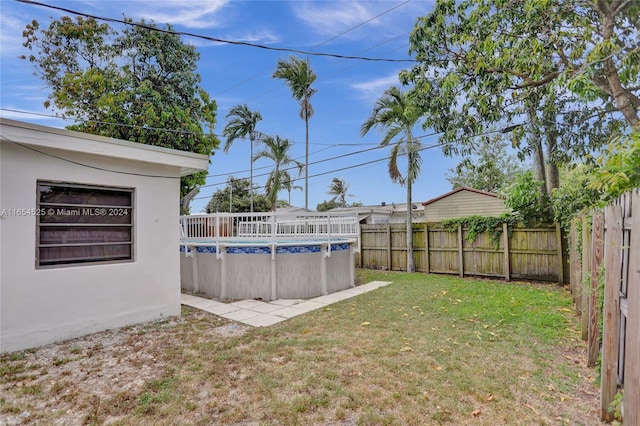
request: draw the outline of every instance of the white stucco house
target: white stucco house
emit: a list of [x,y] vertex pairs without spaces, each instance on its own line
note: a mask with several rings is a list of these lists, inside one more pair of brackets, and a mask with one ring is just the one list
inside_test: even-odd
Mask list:
[[0,352],[17,351],[104,330],[180,314],[179,227],[179,177],[207,169],[209,160],[207,156],[31,124],[0,118]]

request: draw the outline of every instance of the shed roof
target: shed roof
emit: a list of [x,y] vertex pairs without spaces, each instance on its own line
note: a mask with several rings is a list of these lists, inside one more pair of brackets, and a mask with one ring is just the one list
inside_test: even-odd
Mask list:
[[442,199],[463,191],[467,191],[480,194],[491,197],[497,198],[497,194],[489,192],[483,191],[468,187],[461,187],[453,190],[449,192],[437,197],[422,203],[423,206],[426,206]]
[[209,159],[206,155],[127,141],[118,139],[50,127],[8,119],[0,117],[0,139],[4,142],[11,142],[32,147],[49,148],[95,155],[99,156],[125,159],[177,167],[181,170],[179,175],[184,176],[208,169]]

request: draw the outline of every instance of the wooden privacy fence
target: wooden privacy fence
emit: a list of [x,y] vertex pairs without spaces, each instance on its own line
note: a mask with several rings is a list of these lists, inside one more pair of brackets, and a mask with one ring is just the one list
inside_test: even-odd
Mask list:
[[[614,420],[612,414],[608,412],[609,405],[613,402],[619,387],[624,388],[624,424],[640,425],[640,188],[630,192],[605,207],[573,220],[570,235],[570,285],[574,298],[576,309],[582,320],[582,338],[587,341],[587,364],[593,368],[601,354],[601,419],[608,421]],[[602,336],[599,332],[602,323]]]
[[[453,274],[461,276],[468,275],[499,278],[556,281],[562,283],[569,278],[568,269],[563,266],[568,263],[566,246],[559,225],[536,228],[516,227],[508,232],[506,222],[502,228],[502,233],[497,243],[493,241],[489,232],[480,233],[473,241],[466,240],[469,230],[460,226],[453,232],[444,228],[440,223],[418,223],[413,225],[413,239],[414,261],[417,272]],[[385,224],[383,225],[361,225],[361,252],[356,261],[358,267],[392,270],[406,270],[406,224]]]

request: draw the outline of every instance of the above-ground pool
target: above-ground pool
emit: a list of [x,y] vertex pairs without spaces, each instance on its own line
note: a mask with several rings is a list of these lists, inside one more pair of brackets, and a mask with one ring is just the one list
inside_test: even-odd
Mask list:
[[265,214],[256,220],[255,215],[240,214],[183,215],[182,229],[183,237],[180,247],[181,286],[185,291],[204,294],[209,297],[219,299],[260,299],[265,300],[310,298],[346,289],[355,286],[355,254],[359,249],[359,228],[357,217],[343,217],[315,215],[283,219]]

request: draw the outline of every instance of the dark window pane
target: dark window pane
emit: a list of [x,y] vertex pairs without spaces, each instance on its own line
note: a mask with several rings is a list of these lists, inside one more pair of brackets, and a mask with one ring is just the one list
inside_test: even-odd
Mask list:
[[118,242],[127,242],[131,241],[131,235],[132,231],[131,227],[42,227],[40,231],[40,245],[59,244],[95,243]]
[[132,224],[132,208],[118,207],[87,208],[68,206],[49,207],[43,206],[44,213],[40,218],[40,223],[53,224],[63,223],[82,224]]
[[94,262],[113,261],[132,259],[133,221],[133,190],[113,189],[70,184],[38,183],[38,207],[45,213],[39,217],[39,238],[37,252],[40,266],[48,266],[62,264],[81,264]]
[[65,204],[90,205],[121,206],[131,206],[132,197],[130,191],[122,191],[97,188],[81,188],[53,185],[39,184],[40,194],[40,203],[44,204],[48,203]]
[[40,264],[45,265],[76,263],[84,263],[101,261],[131,259],[131,245],[127,244],[120,244],[118,245],[97,246],[67,247],[42,247],[39,249],[40,259]]

